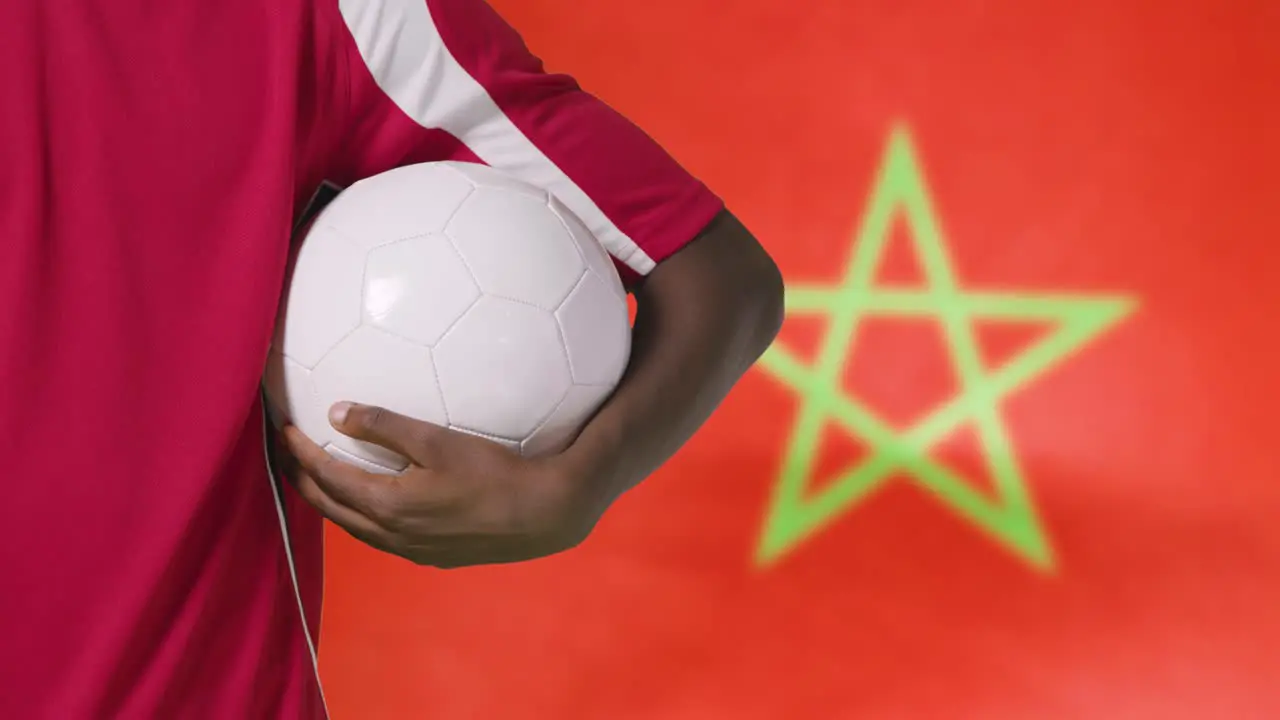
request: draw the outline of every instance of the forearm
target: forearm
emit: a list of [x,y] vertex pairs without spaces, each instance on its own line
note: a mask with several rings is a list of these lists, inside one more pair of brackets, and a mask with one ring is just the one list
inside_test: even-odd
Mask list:
[[668,459],[695,433],[776,336],[782,319],[783,287],[777,268],[744,227],[728,213],[723,213],[699,238],[657,267],[636,291],[637,311],[630,364],[616,392],[584,429],[568,453],[574,462],[584,463],[597,484],[594,500],[606,504],[641,481]]

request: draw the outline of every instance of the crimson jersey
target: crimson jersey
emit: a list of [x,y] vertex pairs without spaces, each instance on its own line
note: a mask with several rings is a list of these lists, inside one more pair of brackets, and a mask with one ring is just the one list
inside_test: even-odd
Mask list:
[[722,208],[719,201],[640,131],[563,76],[545,73],[514,32],[480,0],[219,0],[215,2],[21,0],[0,6],[0,385],[0,528],[0,714],[8,718],[66,720],[109,718],[321,718],[325,713],[313,660],[320,605],[321,524],[288,490],[279,502],[264,457],[259,384],[284,275],[290,228],[302,204],[324,179],[343,185],[402,164],[449,159],[490,163],[552,191],[582,218],[623,267],[640,276],[693,237]]

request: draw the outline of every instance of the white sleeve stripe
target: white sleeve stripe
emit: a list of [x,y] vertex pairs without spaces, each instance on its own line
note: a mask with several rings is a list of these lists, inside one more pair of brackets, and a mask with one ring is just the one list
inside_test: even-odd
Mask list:
[[480,83],[466,71],[446,47],[425,0],[339,0],[340,11],[375,82],[406,115],[424,128],[444,130],[455,137],[486,163],[551,192],[584,222],[610,254],[639,274],[648,274],[656,263],[598,207],[590,197],[514,125]]

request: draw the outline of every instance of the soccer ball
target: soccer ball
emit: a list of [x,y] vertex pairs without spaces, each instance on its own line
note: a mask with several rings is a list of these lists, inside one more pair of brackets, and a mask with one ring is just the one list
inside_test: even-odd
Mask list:
[[435,162],[400,168],[357,182],[337,196],[314,220],[299,246],[281,306],[264,381],[271,418],[278,425],[287,420],[337,458],[377,473],[398,473],[408,465],[404,456],[336,432],[326,419],[330,405],[343,400],[380,406],[410,417],[493,440],[528,457],[564,449],[618,384],[630,356],[630,329],[626,293],[610,257],[581,221],[553,196],[490,167],[473,163]]

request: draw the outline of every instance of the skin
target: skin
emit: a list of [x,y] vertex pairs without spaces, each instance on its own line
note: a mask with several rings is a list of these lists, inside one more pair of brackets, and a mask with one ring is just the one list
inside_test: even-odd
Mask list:
[[671,457],[705,421],[778,333],[783,313],[783,282],[776,266],[750,232],[726,210],[692,242],[658,266],[635,290],[637,311],[630,364],[617,390],[564,452],[529,460],[496,443],[398,415],[382,408],[338,403],[329,414],[334,428],[352,437],[379,444],[411,459],[410,467],[399,476],[374,475],[335,459],[291,425],[282,430],[287,475],[301,495],[329,519],[362,542],[422,565],[443,568],[522,561],[553,554],[575,547],[587,537],[607,508]]

